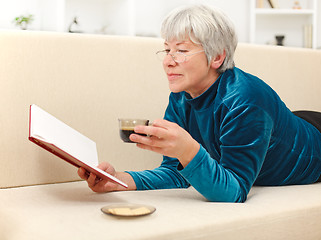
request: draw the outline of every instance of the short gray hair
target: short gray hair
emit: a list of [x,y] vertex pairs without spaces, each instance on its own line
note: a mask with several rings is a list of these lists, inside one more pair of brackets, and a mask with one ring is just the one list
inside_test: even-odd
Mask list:
[[207,57],[208,63],[218,55],[223,54],[225,49],[226,57],[218,72],[222,73],[226,70],[234,67],[234,54],[237,44],[237,38],[233,23],[221,10],[203,5],[192,5],[188,6],[180,7],[170,12],[165,18],[162,24],[161,31],[161,36],[167,41],[175,39],[182,42],[187,36],[193,43],[201,45],[204,49]]

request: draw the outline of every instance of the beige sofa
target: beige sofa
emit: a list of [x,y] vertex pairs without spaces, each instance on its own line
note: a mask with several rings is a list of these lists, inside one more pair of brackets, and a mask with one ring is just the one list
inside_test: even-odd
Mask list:
[[[303,186],[269,187],[253,187],[246,202],[242,204],[207,202],[194,188],[169,190],[118,192],[97,195],[89,189],[84,181],[80,181],[76,173],[77,169],[32,143],[28,139],[28,109],[30,104],[36,104],[96,142],[100,161],[109,161],[119,170],[135,170],[155,168],[161,161],[161,156],[138,149],[134,144],[125,144],[119,139],[117,119],[121,117],[142,117],[150,119],[161,118],[167,105],[169,91],[161,63],[156,59],[155,52],[163,47],[161,39],[18,31],[1,31],[0,36],[0,88],[1,92],[0,143],[0,240],[51,239],[184,239],[269,239],[321,239],[321,183]],[[273,87],[292,110],[305,109],[321,111],[321,51],[290,48],[239,44],[236,54],[236,65],[262,78]],[[115,217],[103,214],[100,209],[107,204],[128,202],[153,205],[157,209],[155,213],[144,217],[128,218]]]

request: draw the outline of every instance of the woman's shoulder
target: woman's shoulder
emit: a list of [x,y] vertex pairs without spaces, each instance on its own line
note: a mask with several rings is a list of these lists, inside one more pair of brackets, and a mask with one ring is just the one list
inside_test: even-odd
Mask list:
[[253,104],[255,105],[263,103],[270,104],[272,99],[274,101],[279,99],[277,94],[271,87],[258,77],[235,67],[225,72],[223,76],[218,90],[218,94],[223,101],[232,104],[232,103]]

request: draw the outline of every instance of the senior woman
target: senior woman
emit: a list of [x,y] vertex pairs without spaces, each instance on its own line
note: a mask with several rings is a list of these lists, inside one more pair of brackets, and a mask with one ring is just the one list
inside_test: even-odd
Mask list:
[[[164,20],[161,31],[164,42],[164,50],[157,53],[162,59],[171,92],[164,119],[155,120],[152,126],[136,126],[135,132],[150,135],[146,137],[133,133],[130,138],[138,147],[163,154],[163,162],[157,169],[135,172],[117,172],[108,162],[101,163],[99,167],[127,183],[130,190],[136,190],[171,188],[185,188],[191,185],[210,201],[245,202],[248,193],[253,185],[274,185],[309,184],[317,181],[321,173],[321,134],[316,127],[291,112],[272,89],[260,79],[241,70],[234,66],[233,58],[237,43],[237,39],[232,22],[221,11],[201,5],[179,8],[171,12]],[[87,181],[90,188],[96,192],[106,192],[126,189],[111,182],[98,179],[93,173],[87,176],[81,167],[78,171],[79,176]]]

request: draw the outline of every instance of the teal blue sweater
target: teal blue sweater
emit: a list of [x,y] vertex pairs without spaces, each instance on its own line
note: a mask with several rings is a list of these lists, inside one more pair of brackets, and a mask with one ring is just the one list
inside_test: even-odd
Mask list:
[[178,160],[164,156],[161,166],[155,169],[136,172],[129,172],[135,181],[138,190],[149,189],[174,188],[184,188],[191,185],[210,201],[239,202],[245,202],[248,193],[253,185],[267,185],[272,186],[296,184],[309,184],[315,182],[321,174],[321,133],[312,125],[294,115],[271,88],[261,80],[254,76],[244,72],[237,68],[225,71],[208,90],[198,97],[193,99],[185,92],[171,93],[164,119],[177,123],[191,134],[194,139],[200,144],[200,150],[188,165],[184,168],[180,165]]

